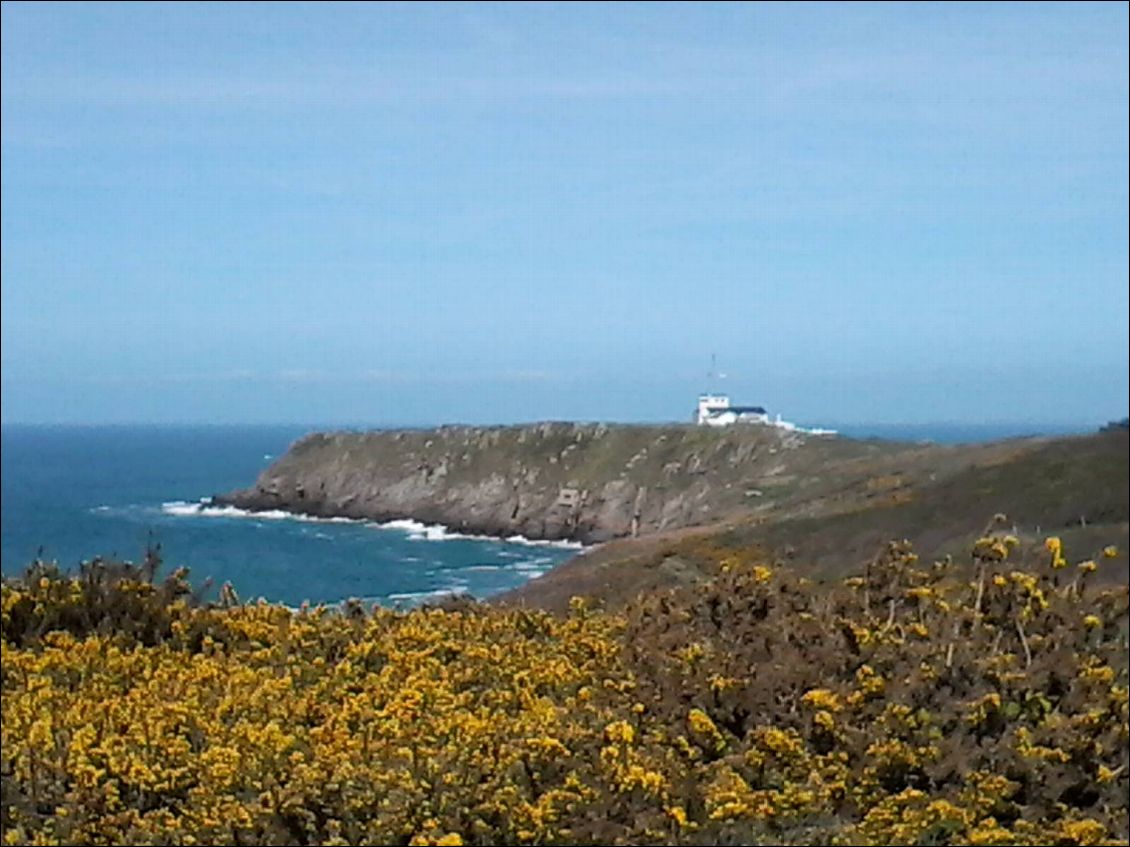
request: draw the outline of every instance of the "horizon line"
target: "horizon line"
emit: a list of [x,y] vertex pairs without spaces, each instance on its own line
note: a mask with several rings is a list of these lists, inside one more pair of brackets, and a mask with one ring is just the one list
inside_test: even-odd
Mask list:
[[[692,421],[675,419],[621,420],[590,418],[558,418],[549,417],[482,423],[475,423],[464,421],[409,421],[341,420],[306,421],[300,420],[205,421],[193,420],[101,420],[79,421],[39,420],[0,420],[2,427],[86,428],[107,427],[277,427],[348,428],[366,427],[373,428],[435,428],[453,426],[496,427],[535,425],[545,423],[568,423],[603,424],[632,426],[679,425],[696,426]],[[896,420],[883,419],[824,421],[818,423],[828,426],[918,427],[939,426],[964,427],[1051,427],[1060,428],[1099,427],[1126,419],[1126,415],[1116,416],[1103,420],[1092,419],[1080,420],[983,419],[979,420],[950,419]],[[802,419],[801,425],[817,425],[813,421]]]

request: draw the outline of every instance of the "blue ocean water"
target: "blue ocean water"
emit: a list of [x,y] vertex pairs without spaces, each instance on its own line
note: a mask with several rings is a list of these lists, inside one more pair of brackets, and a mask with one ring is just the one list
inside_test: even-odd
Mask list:
[[941,422],[937,423],[851,423],[826,425],[845,437],[914,442],[927,441],[943,444],[975,443],[1034,436],[1055,436],[1094,433],[1099,429],[1100,423],[1090,424],[1035,424],[1000,422],[985,423]]
[[[130,426],[60,427],[4,425],[0,435],[0,570],[17,573],[38,555],[67,567],[99,555],[139,560],[150,541],[160,544],[168,567],[189,566],[195,582],[210,577],[217,586],[228,580],[243,598],[261,597],[295,606],[305,601],[330,603],[354,596],[385,604],[408,604],[454,592],[483,597],[520,585],[574,554],[576,550],[482,539],[452,538],[440,528],[406,524],[391,529],[363,523],[317,522],[278,517],[201,514],[199,499],[250,484],[264,467],[310,427],[283,426],[159,427]],[[1025,435],[1086,431],[1095,428],[941,424],[937,425],[855,425],[835,427],[848,436],[948,442],[978,441]]]
[[46,427],[4,426],[0,434],[0,565],[5,574],[19,572],[38,555],[67,567],[100,555],[139,561],[149,541],[160,543],[166,567],[188,566],[196,584],[209,577],[216,587],[228,580],[243,599],[262,597],[294,606],[306,601],[331,603],[354,597],[386,605],[409,604],[458,592],[483,597],[520,585],[574,554],[576,549],[488,540],[447,537],[441,528],[406,524],[399,528],[379,528],[372,524],[201,514],[192,505],[213,494],[249,485],[263,468],[309,428],[291,427]]

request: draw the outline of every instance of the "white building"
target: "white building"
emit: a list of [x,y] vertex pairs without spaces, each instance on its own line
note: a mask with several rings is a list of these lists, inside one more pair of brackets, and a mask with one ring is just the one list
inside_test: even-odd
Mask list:
[[718,426],[726,426],[741,422],[765,424],[769,423],[769,418],[765,409],[759,406],[733,406],[728,395],[707,393],[699,396],[695,420],[697,425]]

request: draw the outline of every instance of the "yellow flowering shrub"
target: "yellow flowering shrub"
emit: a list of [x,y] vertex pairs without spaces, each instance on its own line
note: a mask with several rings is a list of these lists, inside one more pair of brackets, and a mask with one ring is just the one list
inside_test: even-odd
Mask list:
[[1038,567],[1026,568],[1018,541],[990,534],[976,544],[971,568],[921,565],[906,542],[895,542],[859,576],[824,586],[799,579],[793,569],[732,560],[711,583],[644,596],[617,615],[578,601],[567,616],[463,602],[403,612],[347,604],[339,609],[241,605],[230,592],[211,607],[194,598],[182,571],[157,583],[155,558],[138,567],[93,563],[72,576],[40,566],[0,590],[3,713],[0,816],[5,844],[495,844],[590,843],[1098,844],[1126,841],[1128,777],[1127,587],[1096,591],[1087,585],[1090,567],[1064,571],[1062,545],[1050,538]]
[[[653,715],[680,720],[688,703],[705,713],[725,737],[725,754],[713,761],[706,748],[695,762],[702,801],[683,800],[703,843],[985,844],[1119,843],[1127,838],[1127,586],[1097,591],[1087,585],[1088,567],[1064,574],[1065,549],[1058,539],[1024,550],[1017,538],[989,533],[974,546],[971,564],[920,564],[907,542],[895,542],[864,571],[834,585],[808,586],[781,567],[767,583],[734,566],[706,589],[700,586],[642,599],[628,611],[625,641],[634,668],[644,669],[637,694]],[[691,642],[709,662],[679,662],[676,651]],[[665,610],[676,609],[688,625],[672,626]],[[709,683],[719,676],[742,682],[722,689]]]

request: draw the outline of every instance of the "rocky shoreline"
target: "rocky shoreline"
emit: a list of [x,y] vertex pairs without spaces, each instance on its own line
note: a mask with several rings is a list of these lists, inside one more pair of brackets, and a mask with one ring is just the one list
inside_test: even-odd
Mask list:
[[532,540],[569,540],[589,544],[711,522],[733,512],[771,504],[796,494],[806,484],[799,467],[892,451],[893,447],[802,435],[765,426],[745,426],[722,429],[688,426],[614,426],[602,424],[549,423],[514,427],[443,427],[433,430],[315,433],[300,439],[249,488],[214,496],[213,502],[254,511],[279,510],[317,517],[345,517],[383,522],[405,519],[446,526],[457,532],[498,537],[519,535]]

